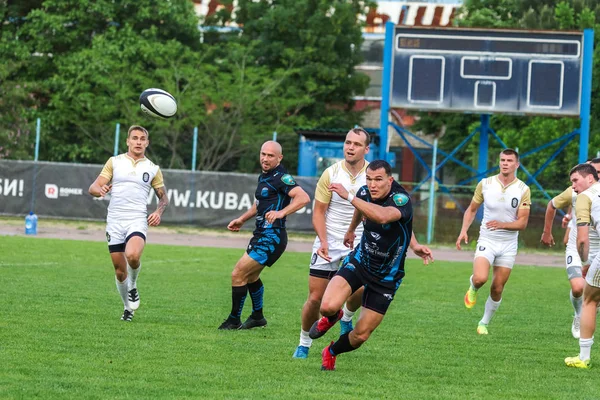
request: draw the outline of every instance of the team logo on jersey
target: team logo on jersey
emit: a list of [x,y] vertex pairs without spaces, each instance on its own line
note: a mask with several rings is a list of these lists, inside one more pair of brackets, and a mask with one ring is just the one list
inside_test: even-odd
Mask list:
[[381,235],[380,234],[375,232],[371,232],[372,237],[376,240],[380,240],[381,239]]
[[144,172],[143,176],[142,180],[143,178],[143,181],[147,183],[149,181],[150,177],[150,175],[146,172]]
[[517,198],[513,198],[511,201],[511,206],[514,208],[516,208],[519,202]]
[[281,177],[281,181],[287,185],[295,185],[296,183],[296,182],[293,177],[289,174],[286,174]]
[[110,234],[107,232],[106,233],[107,242],[110,242],[111,238]]
[[362,189],[360,193],[361,196],[365,196],[366,194],[366,190],[364,189]]
[[268,198],[268,188],[264,187],[263,187],[261,191],[261,196],[266,198],[267,196]]
[[567,264],[571,264],[572,260],[572,256],[569,255],[567,258]]
[[317,259],[317,254],[315,253],[312,254],[311,265],[314,265]]
[[384,224],[383,223],[382,228],[386,230],[390,229],[390,224]]
[[402,193],[398,193],[393,196],[393,200],[396,205],[398,206],[402,206],[408,203],[409,197]]
[[483,251],[487,248],[485,246],[479,246],[479,251]]

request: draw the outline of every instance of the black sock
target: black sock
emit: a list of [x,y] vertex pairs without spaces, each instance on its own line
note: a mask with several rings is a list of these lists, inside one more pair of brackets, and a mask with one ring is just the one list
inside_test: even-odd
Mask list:
[[336,356],[343,353],[348,352],[355,350],[357,349],[351,346],[349,339],[349,333],[347,333],[341,336],[340,336],[338,340],[330,346],[330,350],[332,354],[332,355]]
[[263,304],[264,286],[261,280],[259,278],[257,281],[247,284],[248,290],[250,294],[253,306],[253,311],[251,315],[253,319],[263,319]]
[[232,309],[230,314],[229,319],[235,321],[239,321],[241,316],[242,311],[247,294],[247,286],[245,285],[243,286],[232,286]]
[[339,310],[334,313],[334,314],[330,316],[326,316],[329,322],[333,324],[339,320],[338,315],[339,317]]

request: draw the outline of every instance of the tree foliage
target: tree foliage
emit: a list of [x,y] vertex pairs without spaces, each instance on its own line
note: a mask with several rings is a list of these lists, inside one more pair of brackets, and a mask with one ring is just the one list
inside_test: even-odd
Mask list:
[[[600,30],[596,25],[596,17],[600,11],[600,0],[590,0],[561,1],[553,0],[467,0],[458,14],[455,24],[462,27],[540,29],[549,30],[576,30],[595,27],[596,43],[600,38]],[[492,115],[491,126],[505,144],[524,152],[531,150],[573,131],[579,127],[579,119],[571,118],[529,117],[518,117],[507,115]],[[416,128],[426,132],[440,132],[442,125],[447,129],[439,145],[445,150],[451,151],[474,129],[479,125],[479,117],[475,115],[443,113],[421,113]],[[568,180],[565,169],[578,163],[579,141],[576,137],[537,179],[547,189],[563,189]],[[600,112],[600,85],[597,65],[600,59],[599,48],[596,47],[594,55],[591,128],[590,135],[590,156],[595,156],[596,150],[600,148],[599,122]],[[557,149],[559,143],[522,160],[522,164],[531,172],[537,171]],[[474,166],[477,162],[479,141],[477,137],[458,155],[463,161]],[[496,164],[500,145],[490,138],[490,164]],[[454,172],[460,179],[471,174],[457,166]]]
[[[230,34],[206,31],[208,25],[218,25],[233,17],[225,8],[210,21],[198,21],[189,0],[154,1],[150,0],[28,0],[0,9],[4,24],[0,36],[0,56],[7,62],[0,67],[0,158],[27,158],[33,142],[30,135],[35,117],[43,118],[41,160],[102,163],[113,153],[115,124],[121,123],[120,151],[125,151],[124,136],[129,124],[142,124],[150,129],[149,157],[165,168],[191,168],[192,133],[197,126],[199,133],[197,169],[247,171],[256,169],[259,145],[276,131],[284,146],[288,167],[295,168],[298,137],[292,132],[295,126],[351,125],[359,121],[360,115],[352,111],[352,96],[365,90],[368,78],[353,71],[360,60],[361,31],[357,19],[362,9],[359,1],[240,1],[236,20],[244,29]],[[151,119],[139,110],[138,95],[148,87],[159,87],[172,93],[178,101],[178,114],[167,120]],[[202,38],[197,24],[204,22]],[[19,142],[15,137],[28,137]]]

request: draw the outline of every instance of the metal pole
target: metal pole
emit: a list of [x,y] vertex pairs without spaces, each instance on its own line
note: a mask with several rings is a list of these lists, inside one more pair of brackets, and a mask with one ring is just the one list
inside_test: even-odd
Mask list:
[[273,133],[273,138],[272,140],[276,142],[277,140],[277,133],[275,130]]
[[429,207],[428,216],[427,239],[427,243],[430,244],[432,240],[433,236],[434,211],[435,203],[435,184],[437,157],[438,140],[436,137],[433,144],[433,151],[431,172],[431,178],[429,194]]
[[196,170],[197,154],[197,149],[198,131],[198,127],[196,126],[193,131],[193,140],[192,161],[192,165],[191,170],[194,171]]
[[394,48],[394,36],[395,26],[393,22],[387,21],[385,27],[385,37],[383,63],[380,115],[380,122],[379,135],[380,139],[379,146],[379,158],[383,160],[387,160],[388,142],[388,128],[391,91],[392,61],[392,57]]
[[41,119],[37,117],[36,126],[36,139],[35,150],[34,161],[37,162],[39,158],[39,147],[40,141],[41,123]]
[[591,100],[592,82],[593,54],[594,50],[593,46],[594,36],[594,29],[584,29],[583,46],[582,78],[581,91],[580,114],[580,135],[579,158],[579,163],[583,163],[587,160],[588,156],[589,137],[590,125]]
[[120,127],[120,123],[116,123],[115,133],[114,152],[113,156],[117,156],[119,151],[119,141]]

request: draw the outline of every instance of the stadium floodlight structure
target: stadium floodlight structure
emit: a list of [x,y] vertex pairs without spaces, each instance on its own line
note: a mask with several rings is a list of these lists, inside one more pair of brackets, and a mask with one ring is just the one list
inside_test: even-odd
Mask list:
[[[388,130],[390,126],[398,133],[429,174],[412,191],[418,190],[429,178],[440,183],[435,173],[448,162],[452,161],[472,172],[472,176],[458,183],[463,185],[485,176],[498,167],[488,168],[488,152],[489,136],[498,141],[503,148],[508,148],[490,126],[490,114],[501,113],[522,116],[538,115],[579,117],[580,128],[520,154],[522,159],[559,143],[558,149],[532,174],[524,166],[520,167],[527,177],[526,183],[536,185],[546,197],[550,197],[536,178],[571,141],[579,136],[579,162],[584,162],[588,156],[590,117],[593,44],[594,33],[592,29],[576,32],[404,27],[388,22],[386,26],[384,50],[380,124],[380,158],[388,159]],[[430,144],[411,132],[388,120],[392,107],[424,111],[480,113],[480,126],[472,132],[450,153],[437,150],[443,159],[431,169],[410,144],[408,136],[432,149]],[[477,133],[480,139],[477,170],[454,157]],[[451,196],[444,186],[439,187]]]

